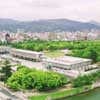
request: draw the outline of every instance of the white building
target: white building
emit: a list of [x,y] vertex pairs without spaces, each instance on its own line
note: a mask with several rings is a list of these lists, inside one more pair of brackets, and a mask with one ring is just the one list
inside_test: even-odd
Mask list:
[[88,66],[91,65],[92,61],[91,59],[86,59],[75,57],[68,56],[64,56],[64,57],[55,58],[49,59],[45,59],[44,62],[46,68],[47,66],[47,68],[57,72],[65,74],[71,76],[73,74],[74,76],[76,72],[77,75],[86,71],[89,69],[90,69],[94,66]]
[[32,60],[41,61],[42,59],[43,53],[39,52],[31,51],[27,50],[15,49],[14,48],[10,50],[10,54],[13,56],[26,59]]

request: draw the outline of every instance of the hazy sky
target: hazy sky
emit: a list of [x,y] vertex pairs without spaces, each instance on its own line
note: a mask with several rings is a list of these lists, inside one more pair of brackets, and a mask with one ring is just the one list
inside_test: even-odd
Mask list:
[[21,20],[32,20],[36,19],[34,20],[41,19],[49,19],[61,18],[74,19],[72,20],[88,21],[92,20],[99,21],[100,23],[100,0],[0,0],[0,18],[11,18]]

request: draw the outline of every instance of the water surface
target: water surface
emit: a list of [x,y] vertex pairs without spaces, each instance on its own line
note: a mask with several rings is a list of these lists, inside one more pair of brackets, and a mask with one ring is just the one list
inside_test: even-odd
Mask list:
[[90,92],[76,96],[75,96],[65,99],[62,100],[100,100],[100,88],[96,89]]

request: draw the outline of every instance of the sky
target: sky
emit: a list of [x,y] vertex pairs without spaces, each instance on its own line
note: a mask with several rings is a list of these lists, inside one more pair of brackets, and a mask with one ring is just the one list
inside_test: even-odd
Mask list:
[[24,21],[34,20],[45,19],[53,19],[64,18],[73,20],[84,21],[90,21],[94,20],[95,21],[100,22],[100,0],[0,0],[0,18],[7,18],[19,20]]

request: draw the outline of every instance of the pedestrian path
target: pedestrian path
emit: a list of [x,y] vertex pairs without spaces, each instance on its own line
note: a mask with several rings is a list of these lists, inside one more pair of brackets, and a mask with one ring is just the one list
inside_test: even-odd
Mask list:
[[7,90],[3,88],[0,87],[0,100],[21,100],[19,98],[12,94]]

